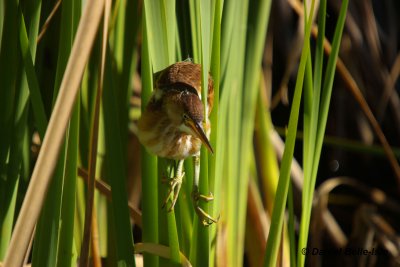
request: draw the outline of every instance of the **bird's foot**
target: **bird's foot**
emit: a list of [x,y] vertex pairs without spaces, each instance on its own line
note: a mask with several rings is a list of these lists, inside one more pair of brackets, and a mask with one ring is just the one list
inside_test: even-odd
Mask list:
[[167,204],[171,197],[172,197],[172,201],[171,205],[168,209],[168,212],[171,212],[173,210],[179,195],[179,193],[181,186],[183,178],[185,174],[186,173],[182,172],[181,175],[173,177],[174,178],[167,178],[163,177],[162,179],[162,183],[166,184],[169,188],[168,193],[162,206],[162,208],[165,208]]
[[202,209],[199,205],[199,201],[201,200],[207,202],[214,200],[214,197],[211,191],[209,195],[201,195],[197,187],[195,187],[192,192],[192,194],[191,194],[194,207],[195,210],[200,220],[204,226],[209,226],[214,223],[218,223],[219,217],[216,219],[214,218]]

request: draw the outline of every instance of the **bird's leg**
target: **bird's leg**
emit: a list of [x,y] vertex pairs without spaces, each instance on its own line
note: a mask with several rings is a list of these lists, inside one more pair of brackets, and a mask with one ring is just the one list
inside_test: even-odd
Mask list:
[[179,160],[177,168],[176,168],[174,177],[169,179],[168,178],[163,180],[164,183],[168,183],[169,189],[167,196],[162,206],[162,208],[164,208],[171,197],[172,197],[172,202],[170,207],[167,212],[169,212],[173,210],[179,195],[179,193],[181,186],[183,178],[185,174],[183,171],[183,166],[184,160]]
[[199,189],[200,164],[200,158],[198,155],[193,157],[194,172],[193,187],[191,196],[193,202],[194,208],[200,220],[203,224],[204,226],[208,226],[212,224],[213,223],[215,223],[219,220],[212,217],[199,206],[199,202],[200,200],[208,202],[213,200],[214,198],[211,192],[209,195],[204,195],[200,194]]

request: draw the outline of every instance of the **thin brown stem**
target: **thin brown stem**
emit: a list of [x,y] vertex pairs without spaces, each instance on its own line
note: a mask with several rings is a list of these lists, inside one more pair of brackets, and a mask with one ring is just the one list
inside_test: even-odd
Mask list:
[[52,10],[45,22],[43,26],[42,27],[37,39],[37,43],[39,43],[43,37],[47,30],[49,25],[59,8],[61,4],[62,0],[58,0]]
[[[92,121],[91,134],[90,132],[88,179],[88,194],[86,206],[84,229],[84,235],[82,243],[80,261],[80,266],[84,267],[88,266],[89,250],[92,230],[91,227],[93,225],[94,205],[95,172],[96,172],[98,141],[99,121],[100,107],[100,103],[102,95],[106,52],[108,31],[108,27],[110,7],[110,0],[105,0],[104,5],[103,34],[102,39],[102,49],[100,59],[101,64],[99,70],[98,87],[95,93],[95,103]],[[96,248],[92,247],[93,251],[97,251]]]
[[[112,201],[111,190],[110,186],[99,178],[95,178],[95,186],[98,191],[107,198],[108,201]],[[130,217],[135,223],[135,225],[140,226],[138,227],[142,228],[142,216],[141,212],[130,203],[128,203],[128,205],[130,213]],[[82,178],[87,182],[88,182],[88,175],[87,171],[81,168],[78,168],[78,175]]]

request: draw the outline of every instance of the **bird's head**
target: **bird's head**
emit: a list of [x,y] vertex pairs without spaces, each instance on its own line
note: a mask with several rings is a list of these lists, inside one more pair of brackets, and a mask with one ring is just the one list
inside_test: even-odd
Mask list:
[[198,95],[188,90],[178,91],[172,90],[166,93],[164,102],[167,114],[169,118],[180,131],[191,135],[199,138],[209,151],[213,154],[213,150],[209,141],[205,133],[203,125],[204,117],[204,111],[203,104],[200,99]]

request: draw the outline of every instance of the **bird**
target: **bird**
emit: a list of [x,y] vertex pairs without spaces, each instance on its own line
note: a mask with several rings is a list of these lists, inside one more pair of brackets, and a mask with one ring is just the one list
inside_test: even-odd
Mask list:
[[[169,211],[173,210],[177,200],[184,175],[183,168],[183,163],[186,158],[193,157],[194,161],[194,175],[199,175],[199,167],[200,161],[199,157],[201,146],[203,144],[212,155],[214,152],[208,137],[211,130],[211,125],[208,118],[212,110],[214,94],[213,80],[211,74],[208,74],[207,104],[206,115],[204,111],[204,105],[202,101],[201,66],[190,61],[182,61],[173,64],[154,74],[154,89],[152,95],[137,124],[137,135],[140,142],[148,151],[156,156],[177,161],[178,163],[174,177],[168,181],[170,188],[163,206],[172,198],[172,202]],[[192,194],[192,198],[196,212],[199,216],[204,225],[209,225],[218,221],[202,210],[198,203],[200,200],[211,201],[213,198],[212,194],[208,195],[199,194],[198,183],[199,178],[195,176]]]

